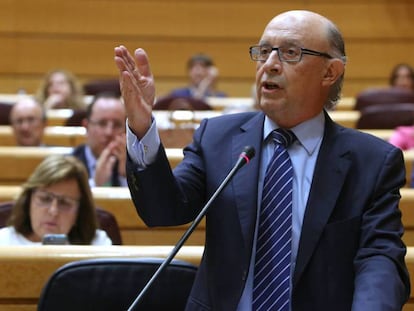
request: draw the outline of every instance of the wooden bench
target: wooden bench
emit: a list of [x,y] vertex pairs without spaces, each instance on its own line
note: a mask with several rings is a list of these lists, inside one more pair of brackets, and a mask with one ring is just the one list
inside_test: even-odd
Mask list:
[[349,110],[336,110],[332,111],[328,111],[329,116],[336,122],[346,127],[351,128],[356,128],[356,125],[360,116],[360,112],[359,111]]
[[[72,246],[16,246],[0,247],[0,263],[2,267],[0,274],[0,311],[35,311],[42,289],[55,270],[67,263],[79,260],[97,258],[128,258],[153,257],[166,258],[171,251],[172,246]],[[201,259],[203,248],[202,246],[184,246],[180,251],[175,258],[183,260],[198,265]],[[408,247],[406,260],[411,279],[412,284],[414,284],[414,247]],[[413,293],[410,299],[403,309],[405,311],[410,311],[414,310],[414,304]]]
[[[0,247],[0,264],[2,268],[0,271],[0,311],[36,311],[38,300],[43,287],[56,269],[69,262],[86,259],[99,258],[128,258],[153,257],[166,258],[171,251],[172,246],[76,246],[67,245],[63,246],[4,246]],[[184,246],[174,258],[179,259],[198,265],[203,251],[203,246]]]
[[[148,228],[139,217],[131,200],[130,193],[128,188],[114,188],[96,187],[92,189],[94,199],[97,205],[110,212],[116,217],[121,231],[121,235],[125,245],[144,245],[175,244],[183,234],[188,227],[187,225],[172,227],[166,227]],[[401,191],[402,198],[400,202],[400,208],[402,212],[402,219],[405,229],[405,233],[403,239],[407,245],[414,245],[414,189],[404,187]],[[204,219],[198,226],[187,242],[188,245],[203,245],[205,236],[205,223]],[[0,186],[0,202],[10,201],[15,199],[20,190],[20,186]]]
[[[0,146],[0,185],[19,185],[27,179],[39,163],[47,156],[53,154],[70,154],[74,148],[70,147],[30,147],[8,146]],[[182,148],[169,148],[165,150],[173,168],[183,159]]]
[[0,184],[6,184],[11,185],[16,184],[20,184],[25,181],[39,163],[46,157],[53,154],[68,154],[72,152],[72,147],[28,147],[6,146],[4,147],[0,147]]
[[[49,146],[59,146],[74,147],[85,142],[86,138],[86,128],[79,126],[47,126],[45,129],[43,142]],[[11,126],[4,125],[0,127],[0,146],[16,146],[16,143]]]
[[386,141],[388,141],[391,137],[394,131],[393,129],[360,129],[361,132],[367,133],[382,139]]

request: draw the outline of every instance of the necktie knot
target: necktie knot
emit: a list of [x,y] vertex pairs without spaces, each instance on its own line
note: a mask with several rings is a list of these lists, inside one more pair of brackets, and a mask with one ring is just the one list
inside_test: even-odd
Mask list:
[[284,146],[286,148],[290,146],[296,139],[296,137],[294,133],[290,130],[282,129],[283,128],[278,128],[272,132],[272,138],[275,144]]

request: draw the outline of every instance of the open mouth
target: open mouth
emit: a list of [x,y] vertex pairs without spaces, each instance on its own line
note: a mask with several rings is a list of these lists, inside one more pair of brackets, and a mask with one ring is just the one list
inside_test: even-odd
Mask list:
[[280,87],[277,83],[269,82],[265,82],[261,85],[267,90],[271,90],[280,89]]

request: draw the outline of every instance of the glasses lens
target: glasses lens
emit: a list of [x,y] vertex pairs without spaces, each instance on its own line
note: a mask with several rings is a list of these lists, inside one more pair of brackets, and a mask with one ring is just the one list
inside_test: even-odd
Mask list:
[[279,50],[279,56],[282,61],[291,62],[296,62],[300,60],[301,58],[301,52],[302,54],[301,48],[294,46],[289,46],[287,47],[280,47]]
[[252,60],[257,61],[266,61],[272,51],[272,47],[270,46],[263,45],[261,46],[254,46],[250,48],[250,53]]
[[56,195],[52,193],[45,191],[41,190],[37,190],[34,195],[37,205],[43,208],[50,208],[50,207],[55,199],[57,200],[57,206],[59,210],[59,211],[66,212],[72,211],[76,209],[79,205],[79,201],[74,199],[63,196]]

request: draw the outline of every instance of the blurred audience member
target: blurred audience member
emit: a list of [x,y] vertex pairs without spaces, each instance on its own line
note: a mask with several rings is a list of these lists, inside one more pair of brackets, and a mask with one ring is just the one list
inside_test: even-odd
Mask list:
[[126,157],[126,142],[125,131],[126,113],[123,102],[119,96],[111,93],[101,93],[96,96],[87,108],[86,118],[82,121],[87,131],[86,143],[75,148],[73,154],[81,160],[87,168],[89,173],[89,183],[91,187],[98,186],[127,186],[125,169]]
[[187,65],[187,71],[189,80],[189,84],[187,87],[176,89],[171,91],[170,96],[179,97],[193,97],[199,99],[203,99],[209,96],[226,97],[226,93],[216,90],[216,84],[219,74],[218,70],[214,65],[213,61],[210,56],[203,54],[195,54],[188,60]]
[[47,124],[45,109],[37,100],[29,96],[24,96],[19,98],[17,102],[13,106],[10,112],[9,118],[15,140],[17,146],[43,146],[43,137],[45,128]]
[[[390,143],[399,148],[402,150],[406,150],[413,149],[414,147],[414,125],[412,126],[400,126],[396,127],[394,131],[389,140]],[[411,178],[410,183],[410,187],[414,188],[414,172]]]
[[105,231],[98,229],[97,220],[92,194],[88,182],[87,173],[83,164],[73,156],[53,155],[48,157],[40,163],[22,187],[22,191],[15,202],[9,222],[10,226],[0,229],[0,245],[32,245],[41,244],[45,234],[67,234],[69,244],[94,245],[111,245],[112,243]]
[[411,91],[414,91],[414,69],[408,64],[402,63],[397,65],[393,68],[393,69],[391,73],[390,80],[389,82],[391,87],[394,87],[404,89]]
[[85,109],[85,103],[83,99],[83,94],[81,86],[74,74],[66,70],[60,69],[56,69],[47,73],[38,90],[36,95],[39,102],[43,104],[46,109],[56,109],[60,108],[71,109]]
[[414,148],[414,126],[398,126],[394,131],[389,140],[390,143],[397,147],[398,147],[403,150],[408,150]]

